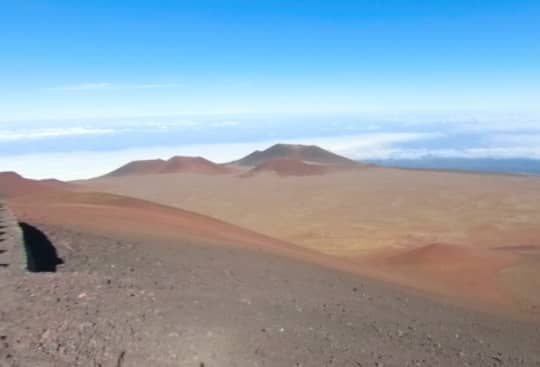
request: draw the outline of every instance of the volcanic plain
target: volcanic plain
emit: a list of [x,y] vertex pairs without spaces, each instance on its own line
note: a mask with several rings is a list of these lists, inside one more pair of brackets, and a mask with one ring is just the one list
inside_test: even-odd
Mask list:
[[[13,173],[0,173],[1,269],[0,366],[387,366],[540,366],[539,264],[540,180],[535,177],[391,169],[359,164],[314,147],[278,145],[228,164],[219,165],[201,158],[177,157],[170,160],[135,161],[103,177],[80,182],[32,181]],[[27,227],[40,234],[36,237],[55,247],[56,272],[33,273],[24,268],[22,245],[28,238]]]
[[[520,312],[536,312],[540,306],[534,290],[538,285],[540,270],[540,178],[533,176],[503,175],[385,168],[348,162],[331,154],[325,155],[315,147],[278,145],[227,165],[230,173],[220,175],[192,174],[184,172],[162,175],[139,174],[116,177],[106,176],[83,183],[91,189],[135,197],[204,214],[311,250],[357,263],[359,269],[395,282],[467,302],[519,306]],[[529,246],[529,251],[521,251],[522,246]]]

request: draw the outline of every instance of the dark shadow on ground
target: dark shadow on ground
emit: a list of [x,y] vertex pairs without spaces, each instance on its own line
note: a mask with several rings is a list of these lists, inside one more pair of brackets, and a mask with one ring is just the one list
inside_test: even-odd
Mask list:
[[55,272],[58,264],[63,264],[63,260],[58,257],[56,249],[46,235],[37,228],[27,223],[20,222],[19,225],[23,233],[23,238],[27,261],[27,270],[31,272]]

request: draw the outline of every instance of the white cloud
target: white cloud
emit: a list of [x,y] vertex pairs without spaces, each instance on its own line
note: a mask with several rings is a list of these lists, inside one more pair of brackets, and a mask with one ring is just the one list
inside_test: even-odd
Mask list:
[[305,139],[297,139],[289,143],[297,142],[307,144],[314,144],[346,156],[353,159],[365,159],[377,154],[381,151],[387,150],[395,144],[435,138],[442,135],[435,133],[368,133],[364,134],[336,137]]
[[[229,162],[257,150],[265,149],[278,142],[287,143],[313,144],[350,158],[359,160],[378,159],[417,159],[425,157],[446,158],[521,158],[525,157],[540,159],[540,134],[534,135],[507,136],[502,133],[474,146],[463,148],[446,147],[422,148],[422,141],[445,136],[441,133],[368,133],[342,136],[289,139],[278,139],[254,141],[238,143],[212,143],[159,147],[153,146],[111,151],[89,152],[41,153],[33,155],[24,155],[0,156],[0,170],[14,170],[31,178],[41,178],[54,177],[62,179],[78,179],[98,176],[106,173],[132,160],[159,158],[167,159],[175,155],[202,156],[219,163]],[[27,131],[0,131],[0,141],[69,135],[106,134],[116,132],[110,129],[92,129],[80,127],[62,129],[58,128]],[[418,141],[419,145],[409,144],[404,147],[400,144]],[[184,121],[190,125],[188,120]]]
[[232,127],[239,126],[240,124],[239,122],[235,121],[222,121],[218,122],[214,122],[210,124],[210,126],[215,127]]
[[540,133],[523,134],[519,133],[517,134],[495,134],[487,137],[487,139],[492,146],[501,146],[505,147],[512,146],[540,146]]
[[143,122],[138,124],[137,126],[141,126],[154,128],[165,129],[172,129],[176,127],[193,128],[202,125],[198,122],[193,121],[189,120],[178,120],[180,121],[175,121],[165,122],[159,121]]
[[72,127],[67,128],[48,128],[44,129],[18,130],[0,130],[0,141],[8,141],[27,140],[66,136],[95,135],[110,134],[116,131],[112,129],[98,128]]

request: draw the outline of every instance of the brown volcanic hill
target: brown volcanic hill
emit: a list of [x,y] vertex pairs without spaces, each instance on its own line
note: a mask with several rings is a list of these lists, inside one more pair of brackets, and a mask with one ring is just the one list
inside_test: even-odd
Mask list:
[[55,192],[66,188],[70,185],[57,180],[34,180],[25,178],[15,172],[0,172],[0,196],[7,197],[11,197],[23,195],[47,192]]
[[303,176],[322,175],[340,168],[342,166],[321,165],[323,164],[310,163],[296,159],[275,159],[273,160],[267,161],[260,164],[242,175],[242,177],[247,177],[266,172],[272,172],[280,176]]
[[118,176],[141,175],[155,174],[174,173],[181,173],[183,172],[205,174],[224,174],[230,171],[225,167],[214,163],[201,157],[189,157],[175,156],[166,161],[161,159],[134,161],[127,164],[111,172],[104,176]]
[[56,179],[42,179],[37,181],[38,182],[52,188],[58,189],[67,190],[73,189],[77,187],[77,185],[73,183],[66,182]]
[[128,163],[113,171],[107,174],[106,176],[117,176],[136,175],[140,175],[156,173],[165,165],[165,161],[161,159],[156,159],[152,160],[145,160],[135,161]]
[[243,158],[230,163],[242,166],[249,166],[253,167],[268,161],[278,159],[291,159],[322,164],[347,165],[354,165],[358,164],[354,161],[323,149],[317,146],[309,145],[276,144],[263,151],[256,151]]
[[204,158],[200,157],[188,157],[176,156],[166,161],[159,173],[171,173],[186,172],[206,174],[225,174],[230,171],[225,167],[214,163]]
[[186,210],[166,206],[130,197],[98,192],[79,192],[63,190],[38,192],[34,195],[15,196],[8,198],[9,205],[21,221],[37,222],[69,227],[97,233],[140,239],[147,238],[175,240],[184,239],[200,241],[217,244],[226,244],[230,246],[253,248],[312,261],[327,266],[337,267],[342,264],[338,261],[316,252],[210,217]]

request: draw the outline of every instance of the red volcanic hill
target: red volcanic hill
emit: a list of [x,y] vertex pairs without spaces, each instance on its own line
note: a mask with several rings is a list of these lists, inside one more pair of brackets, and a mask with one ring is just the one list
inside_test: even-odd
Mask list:
[[128,163],[113,171],[105,176],[115,176],[136,175],[140,175],[157,173],[165,165],[165,161],[161,159],[156,159],[152,160],[145,160],[135,161]]
[[332,260],[319,253],[230,224],[211,217],[180,209],[161,205],[147,201],[106,193],[59,190],[35,195],[10,198],[10,207],[19,220],[65,226],[95,233],[117,235],[126,238],[154,238],[178,241],[187,239],[204,244],[218,244],[256,248],[323,264],[334,266]]
[[263,151],[256,151],[243,158],[230,163],[233,164],[254,167],[269,161],[276,160],[287,159],[321,164],[342,165],[351,166],[359,164],[354,161],[349,159],[328,151],[316,146],[284,144],[276,144]]
[[304,176],[321,175],[340,168],[335,166],[318,164],[316,163],[310,163],[296,159],[276,159],[264,162],[242,175],[243,177],[247,177],[266,172],[271,172],[281,176]]
[[166,161],[161,159],[134,161],[127,164],[104,176],[117,176],[140,175],[174,173],[193,173],[215,175],[228,173],[229,171],[226,167],[219,165],[201,157],[189,157],[175,156]]
[[519,261],[518,257],[510,253],[479,248],[441,244],[433,244],[402,252],[385,260],[389,275],[393,272],[394,280],[416,287],[428,289],[453,296],[479,300],[483,302],[498,303],[503,304],[508,302],[508,296],[501,287],[499,276],[500,272]]
[[204,158],[200,157],[188,157],[176,156],[166,161],[160,173],[188,172],[206,174],[225,174],[230,171],[225,167],[214,163]]
[[71,187],[71,185],[58,180],[34,180],[25,178],[14,172],[0,172],[0,197],[11,197],[30,194],[59,191]]

